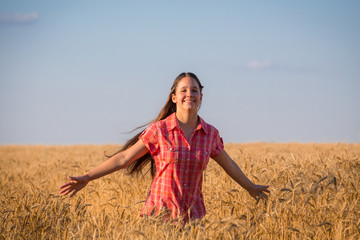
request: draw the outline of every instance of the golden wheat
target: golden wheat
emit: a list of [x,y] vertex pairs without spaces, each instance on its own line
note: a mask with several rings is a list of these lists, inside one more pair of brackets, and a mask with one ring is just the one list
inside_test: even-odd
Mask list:
[[207,210],[206,218],[195,224],[191,223],[184,227],[162,222],[152,218],[143,219],[139,215],[151,183],[150,174],[133,177],[127,175],[125,171],[120,171],[90,183],[87,188],[71,199],[58,196],[58,187],[67,180],[67,175],[80,175],[105,160],[104,151],[114,151],[117,146],[0,146],[0,216],[1,239],[165,239],[360,239],[360,144],[285,144],[255,143],[253,144],[227,144],[226,149],[251,180],[257,183],[270,184],[272,192],[268,200],[255,201],[240,187],[224,173],[217,164],[211,160],[204,175],[203,191]]

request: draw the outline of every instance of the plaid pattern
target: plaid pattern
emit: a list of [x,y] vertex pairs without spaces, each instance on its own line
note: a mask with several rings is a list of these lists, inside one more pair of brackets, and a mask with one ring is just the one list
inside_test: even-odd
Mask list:
[[199,117],[199,123],[188,143],[174,113],[167,118],[150,125],[142,134],[140,138],[148,149],[154,160],[156,165],[156,173],[154,178],[146,201],[140,215],[151,215],[156,216],[163,213],[165,219],[172,218],[187,221],[190,219],[201,219],[206,213],[202,191],[203,172],[208,164],[209,157],[214,158],[223,151],[224,145],[217,129],[206,123],[203,119]]

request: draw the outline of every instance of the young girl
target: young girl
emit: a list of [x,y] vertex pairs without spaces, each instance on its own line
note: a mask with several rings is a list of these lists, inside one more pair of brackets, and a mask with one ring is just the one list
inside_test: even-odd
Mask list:
[[202,192],[203,173],[208,163],[209,157],[215,160],[226,172],[232,178],[245,189],[255,199],[265,196],[264,192],[270,192],[267,186],[255,185],[247,178],[238,166],[229,156],[224,149],[223,142],[216,128],[208,124],[197,114],[202,101],[202,91],[203,87],[195,74],[191,73],[181,73],[175,80],[165,105],[156,119],[152,121],[148,128],[128,141],[123,148],[97,167],[81,176],[75,177],[69,177],[70,181],[62,186],[60,194],[67,195],[71,193],[70,198],[89,183],[88,182],[128,166],[130,173],[139,172],[149,161],[151,165],[151,172],[153,179],[145,204],[140,215],[161,216],[165,219],[171,219],[185,221],[200,219],[206,214]]

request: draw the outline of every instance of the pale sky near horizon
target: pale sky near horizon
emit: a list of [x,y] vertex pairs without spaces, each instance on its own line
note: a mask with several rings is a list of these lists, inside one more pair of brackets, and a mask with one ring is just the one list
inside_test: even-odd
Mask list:
[[83,1],[56,1],[2,0],[0,4],[0,144],[95,144],[122,143],[132,135],[124,133],[153,119],[158,113],[165,102],[174,78],[181,72],[190,71],[196,73],[205,87],[202,106],[199,115],[218,129],[225,142],[360,142],[360,1],[204,1]]

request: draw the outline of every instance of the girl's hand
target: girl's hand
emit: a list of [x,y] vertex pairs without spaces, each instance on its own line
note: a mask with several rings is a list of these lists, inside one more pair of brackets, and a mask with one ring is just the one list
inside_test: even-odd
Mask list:
[[58,188],[62,189],[60,192],[61,195],[65,196],[72,192],[73,193],[69,196],[71,197],[73,196],[79,191],[87,185],[89,181],[89,177],[85,175],[84,176],[74,177],[69,176],[70,181],[63,185]]
[[264,192],[269,193],[271,192],[268,190],[269,186],[256,185],[252,185],[254,186],[250,189],[248,189],[249,194],[256,200],[259,200],[261,198],[266,198],[269,196]]

